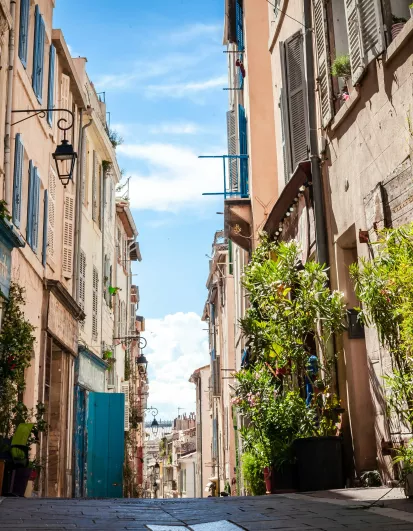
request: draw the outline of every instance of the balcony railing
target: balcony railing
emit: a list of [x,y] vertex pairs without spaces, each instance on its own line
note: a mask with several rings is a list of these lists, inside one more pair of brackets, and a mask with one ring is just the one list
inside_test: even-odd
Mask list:
[[224,199],[231,198],[249,198],[248,167],[248,155],[245,154],[241,155],[232,155],[210,156],[199,156],[199,158],[206,159],[217,159],[221,158],[223,162],[223,176],[224,192],[207,192],[202,194],[205,196],[212,196],[223,195]]

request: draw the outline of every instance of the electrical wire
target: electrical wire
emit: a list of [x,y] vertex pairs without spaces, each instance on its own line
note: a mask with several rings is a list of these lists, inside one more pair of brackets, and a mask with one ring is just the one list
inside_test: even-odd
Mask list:
[[273,8],[288,18],[289,18],[294,21],[301,25],[307,30],[313,31],[313,29],[311,28],[306,27],[302,22],[292,17],[285,12],[280,9],[274,4],[269,0],[266,0]]

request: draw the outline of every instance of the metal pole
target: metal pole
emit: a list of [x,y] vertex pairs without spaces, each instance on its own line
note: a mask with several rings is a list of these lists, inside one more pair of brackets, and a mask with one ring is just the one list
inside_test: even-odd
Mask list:
[[12,188],[11,179],[11,123],[12,115],[13,93],[14,62],[15,52],[15,34],[16,12],[16,1],[12,0],[10,3],[10,13],[12,21],[12,26],[9,31],[8,69],[7,76],[7,90],[6,113],[4,149],[4,198],[10,209],[11,203],[11,192]]

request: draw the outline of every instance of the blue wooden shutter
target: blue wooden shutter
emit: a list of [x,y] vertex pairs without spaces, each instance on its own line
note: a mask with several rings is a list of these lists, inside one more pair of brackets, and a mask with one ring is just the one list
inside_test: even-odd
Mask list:
[[32,249],[36,252],[38,248],[39,219],[40,219],[39,213],[40,207],[40,179],[37,168],[34,168],[34,189],[33,196],[34,200],[33,211],[33,226],[32,245]]
[[48,200],[48,190],[44,190],[44,206],[43,227],[43,231],[42,254],[42,261],[43,267],[46,267],[47,254],[48,238],[48,207],[49,209]]
[[[55,48],[52,44],[50,47],[49,66],[48,92],[48,100],[47,107],[52,110],[54,106],[54,91],[55,69],[55,60],[56,52]],[[48,111],[47,121],[51,127],[53,123],[53,111]]]
[[19,49],[18,51],[19,57],[25,68],[27,65],[28,43],[29,15],[29,4],[30,0],[21,0],[20,7],[20,16],[19,39]]
[[15,147],[14,170],[13,195],[12,214],[12,218],[13,222],[16,227],[20,227],[21,217],[22,182],[23,172],[24,149],[20,133],[17,133],[15,140]]
[[28,199],[27,223],[26,232],[26,238],[28,245],[32,246],[33,222],[33,206],[34,202],[33,198],[34,188],[34,178],[35,180],[34,172],[34,168],[31,160],[29,163],[29,176]]
[[41,103],[43,91],[43,81],[44,59],[45,31],[45,26],[43,18],[40,13],[38,5],[36,5],[35,12],[35,28],[34,51],[33,62],[32,85],[35,93],[40,103]]
[[236,5],[236,34],[238,49],[241,51],[245,50],[244,49],[244,37],[243,14],[243,9],[239,0],[237,0]]
[[[246,119],[245,110],[243,106],[239,105],[239,131],[240,151],[240,155],[248,155],[247,132],[247,123]],[[242,197],[248,197],[248,158],[240,158],[240,189]]]

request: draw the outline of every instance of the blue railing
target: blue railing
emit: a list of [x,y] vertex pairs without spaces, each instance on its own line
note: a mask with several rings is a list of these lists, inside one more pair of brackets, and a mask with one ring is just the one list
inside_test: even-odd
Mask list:
[[212,196],[223,195],[224,199],[232,197],[233,198],[249,198],[248,167],[248,155],[222,155],[218,156],[198,156],[202,159],[222,159],[223,163],[223,170],[224,192],[211,192],[203,193],[204,196]]

